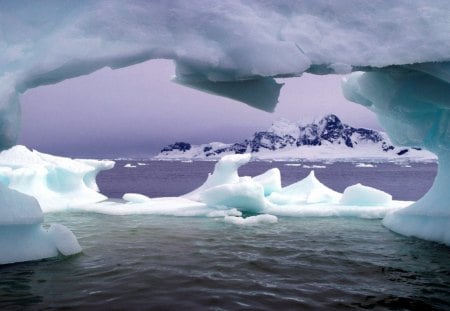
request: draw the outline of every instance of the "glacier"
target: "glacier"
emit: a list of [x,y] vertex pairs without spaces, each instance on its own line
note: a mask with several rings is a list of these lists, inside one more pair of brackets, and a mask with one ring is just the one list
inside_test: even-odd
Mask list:
[[0,1],[0,149],[6,149],[14,145],[20,129],[20,95],[32,88],[87,74],[104,67],[120,68],[152,59],[173,59],[176,65],[176,82],[211,93],[232,98],[267,111],[274,110],[282,86],[274,78],[299,76],[305,72],[316,74],[345,74],[353,72],[343,84],[344,96],[374,111],[394,143],[400,145],[422,147],[436,153],[439,159],[439,172],[434,184],[427,195],[407,209],[389,214],[384,221],[385,226],[399,233],[450,244],[449,232],[450,126],[449,115],[450,93],[450,2],[438,0],[396,1],[329,1],[325,0],[311,1],[227,1],[211,0],[206,7],[203,0],[183,1],[88,1],[48,0],[24,4],[18,1]]

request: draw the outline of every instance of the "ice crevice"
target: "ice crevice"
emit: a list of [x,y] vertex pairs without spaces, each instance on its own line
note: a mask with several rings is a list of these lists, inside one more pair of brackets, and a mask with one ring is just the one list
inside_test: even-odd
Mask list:
[[[152,59],[173,59],[176,65],[176,82],[214,94],[228,97],[271,112],[276,105],[281,87],[273,78],[280,77],[295,77],[307,72],[318,74],[341,74],[361,70],[366,71],[352,73],[343,84],[344,93],[347,98],[375,111],[393,141],[399,145],[420,146],[436,153],[439,158],[439,172],[433,186],[427,195],[410,207],[387,216],[383,223],[389,228],[400,233],[450,244],[449,232],[450,120],[450,25],[450,2],[436,0],[398,1],[317,1],[305,2],[283,1],[210,1],[207,7],[202,0],[184,1],[89,1],[49,0],[25,5],[13,0],[0,2],[0,150],[10,148],[17,140],[20,124],[20,94],[31,88],[90,73],[103,67],[120,68]],[[257,186],[249,184],[242,194],[259,191]],[[203,194],[204,199],[215,197],[213,187]],[[15,196],[14,190],[4,190],[4,195],[11,191],[8,195]]]

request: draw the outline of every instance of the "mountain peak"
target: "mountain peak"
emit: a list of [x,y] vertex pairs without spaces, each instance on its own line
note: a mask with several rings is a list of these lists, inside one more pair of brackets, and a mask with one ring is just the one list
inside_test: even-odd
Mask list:
[[280,118],[273,122],[271,126],[267,131],[275,134],[281,137],[287,136],[289,135],[295,137],[299,136],[299,128],[298,124],[289,120],[284,118]]
[[[322,150],[335,149],[337,155],[351,155],[357,152],[367,152],[371,150],[380,157],[395,157],[410,153],[410,149],[404,148],[400,150],[392,145],[388,138],[383,134],[374,130],[362,128],[355,128],[342,122],[336,114],[328,114],[319,120],[304,125],[285,119],[279,119],[273,122],[270,128],[265,131],[256,132],[253,136],[243,141],[232,144],[210,143],[192,147],[189,143],[179,142],[165,147],[156,158],[173,158],[189,156],[193,158],[214,158],[229,154],[253,153],[257,158],[260,153],[265,154],[278,151],[293,154],[298,153],[297,157],[301,158],[306,150],[310,153],[312,149],[299,149],[303,146],[321,146],[326,148]],[[361,151],[349,151],[356,148]],[[319,150],[317,156],[323,156]]]
[[319,121],[319,124],[328,124],[341,125],[342,123],[338,116],[337,116],[334,114],[329,114],[325,116]]

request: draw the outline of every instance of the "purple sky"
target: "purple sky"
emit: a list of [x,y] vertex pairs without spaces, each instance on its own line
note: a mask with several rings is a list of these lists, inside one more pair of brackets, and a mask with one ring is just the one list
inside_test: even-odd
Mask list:
[[328,113],[335,113],[345,122],[351,125],[379,129],[375,115],[363,107],[345,100],[340,89],[340,75],[318,76],[306,74],[302,78],[278,79],[285,84],[281,92],[280,101],[274,113],[263,112],[244,104],[181,86],[170,81],[174,73],[174,66],[171,61],[157,60],[117,70],[106,68],[90,75],[64,81],[55,85],[45,86],[28,91],[21,97],[23,117],[21,138],[18,142],[40,151],[59,155],[97,157],[125,157],[130,156],[145,157],[156,153],[167,144],[177,141],[185,141],[193,143],[204,143],[212,141],[234,142],[241,141],[250,136],[256,131],[268,128],[274,120],[282,117],[292,120],[310,120],[321,117]]

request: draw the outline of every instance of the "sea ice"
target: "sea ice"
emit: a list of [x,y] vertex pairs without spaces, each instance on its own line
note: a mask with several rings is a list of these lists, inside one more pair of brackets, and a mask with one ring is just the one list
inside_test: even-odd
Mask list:
[[30,150],[23,146],[18,145],[0,153],[0,182],[9,188],[33,196],[38,200],[41,207],[44,212],[55,211],[61,209],[65,209],[72,206],[105,200],[107,197],[99,193],[99,190],[95,180],[98,173],[103,170],[111,169],[114,165],[114,161],[84,160],[80,160],[54,156]]
[[43,214],[36,199],[30,196],[26,195],[14,190],[10,190],[0,183],[0,264],[6,264],[26,261],[35,260],[63,255],[67,256],[81,252],[81,248],[72,232],[64,226],[57,224],[52,224],[47,227],[42,225],[43,219]]
[[220,185],[207,189],[200,194],[199,199],[202,202],[210,206],[213,206],[218,208],[223,207],[228,208],[233,207],[242,211],[256,213],[261,212],[264,210],[266,203],[264,195],[264,189],[262,185],[255,182],[249,177],[248,178],[242,177],[239,182]]
[[392,201],[392,196],[389,194],[380,190],[370,187],[359,184],[350,186],[345,189],[343,194],[339,202],[344,205],[358,205],[362,206],[385,205],[389,205]]
[[304,179],[288,186],[283,188],[278,192],[271,193],[271,195],[267,199],[272,203],[280,205],[293,204],[306,204],[326,202],[329,203],[337,203],[341,196],[341,194],[323,185],[315,176],[314,171],[311,171],[309,175]]
[[376,167],[376,165],[368,163],[357,163],[355,166],[355,167],[360,168],[372,168]]
[[[23,4],[19,1],[0,1],[0,53],[0,149],[10,148],[18,138],[20,123],[20,95],[32,88],[87,74],[104,67],[119,68],[153,59],[174,59],[176,66],[176,82],[211,93],[229,97],[267,111],[274,110],[282,85],[275,81],[275,77],[296,77],[305,72],[316,74],[348,73],[357,70],[366,70],[366,73],[353,73],[343,84],[344,93],[347,98],[365,106],[375,112],[395,144],[426,148],[439,156],[439,174],[430,192],[407,210],[390,215],[383,223],[394,231],[447,243],[450,227],[443,225],[444,218],[449,223],[450,129],[450,2],[435,0],[397,1],[335,1],[321,0],[305,2],[285,1],[232,1],[210,0],[206,6],[202,0],[168,2],[122,0],[100,1],[53,0]],[[22,170],[13,168],[14,174],[20,180],[20,184],[31,183],[36,197],[41,191],[39,184],[29,178],[44,178],[46,171],[31,171],[28,167]],[[66,179],[66,171],[54,170],[49,184],[57,184],[58,192],[76,179]],[[429,225],[421,226],[415,221],[421,217]],[[43,202],[42,207],[47,205],[55,202]]]
[[191,217],[195,216],[212,217],[223,217],[226,215],[236,215],[237,210],[232,208],[227,209],[223,209],[220,213],[214,214],[217,210],[208,206],[204,203],[198,202],[184,198],[178,197],[163,197],[159,198],[153,198],[148,201],[143,201],[139,202],[135,201],[130,201],[126,203],[122,203],[114,201],[106,201],[72,207],[71,210],[97,213],[120,216],[129,215],[159,215],[170,216]]
[[253,177],[252,180],[257,183],[263,186],[264,190],[264,195],[267,196],[274,192],[278,192],[282,190],[281,181],[281,176],[280,172],[278,168],[273,168],[260,175]]
[[224,222],[225,222],[241,226],[252,226],[262,224],[271,224],[276,223],[278,222],[278,218],[276,216],[267,214],[261,214],[263,215],[252,216],[244,218],[243,217],[231,216],[225,216],[224,218]]
[[133,193],[127,193],[122,196],[123,200],[133,203],[143,203],[151,201],[151,200],[152,199],[147,196],[141,194]]

